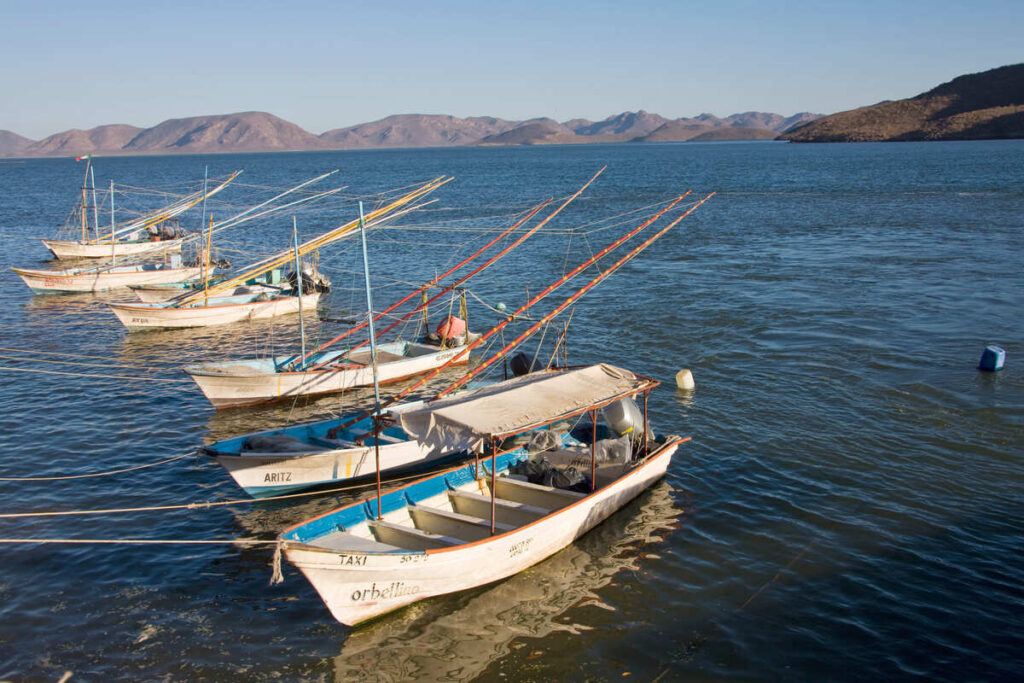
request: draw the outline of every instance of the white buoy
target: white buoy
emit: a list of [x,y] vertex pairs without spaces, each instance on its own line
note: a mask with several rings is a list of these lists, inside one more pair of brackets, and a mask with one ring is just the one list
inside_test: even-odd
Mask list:
[[682,369],[677,373],[675,377],[678,388],[685,391],[692,391],[695,387],[695,382],[692,373],[689,369]]

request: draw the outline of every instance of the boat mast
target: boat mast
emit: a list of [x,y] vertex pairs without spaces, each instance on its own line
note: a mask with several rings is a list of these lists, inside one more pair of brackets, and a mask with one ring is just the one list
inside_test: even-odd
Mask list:
[[[114,181],[111,179],[111,265],[117,265],[118,260],[118,256],[116,251],[117,247],[114,237]],[[98,233],[99,227],[97,224],[96,230]]]
[[[210,263],[212,248],[212,239],[214,222],[211,214],[209,221],[209,230],[205,242],[203,268],[204,304],[204,306],[208,306],[210,273]],[[203,230],[201,225],[200,230]]]
[[91,167],[91,157],[87,157],[87,165],[83,179],[83,184],[81,190],[81,218],[82,242],[86,242],[87,238],[86,234],[87,228],[87,189],[89,175]]
[[[302,274],[300,266],[299,244],[297,234],[297,225],[296,218],[293,214],[293,243],[295,255],[295,261],[296,283],[298,299],[301,346],[302,358],[305,358],[306,346],[306,341],[304,329],[303,310],[302,298],[303,294],[302,281]],[[300,364],[300,370],[302,369]]]
[[206,204],[207,196],[208,174],[208,164],[204,168],[204,175],[203,194],[202,209],[200,227],[200,232],[206,224]]
[[90,166],[90,177],[92,189],[93,210],[94,218],[94,230],[96,233],[97,238],[98,236],[99,229],[98,220],[98,206],[97,202],[95,180],[94,175],[94,171]]
[[373,417],[374,427],[373,433],[376,464],[377,507],[377,519],[382,518],[381,501],[381,479],[379,446],[380,424],[380,410],[381,406],[378,379],[377,355],[375,333],[373,322],[374,317],[367,251],[365,224],[363,209],[363,203],[359,201],[359,228],[361,240],[369,326],[370,354],[375,402],[375,409]]

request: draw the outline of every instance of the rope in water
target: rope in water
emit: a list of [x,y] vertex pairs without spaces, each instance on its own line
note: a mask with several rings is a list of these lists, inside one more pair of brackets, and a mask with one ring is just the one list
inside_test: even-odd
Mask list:
[[172,462],[196,454],[192,450],[191,452],[170,457],[160,461],[152,463],[102,472],[73,475],[56,476],[46,477],[0,477],[0,481],[49,481],[79,479],[107,476],[144,469]]
[[[238,499],[223,501],[207,501],[173,505],[91,510],[47,511],[20,513],[0,513],[0,518],[16,519],[20,518],[71,516],[111,514],[138,512],[179,510],[192,510],[237,505],[242,505],[336,493],[367,488],[370,484],[363,484],[261,498]],[[415,479],[422,478],[422,473],[402,478],[389,479],[389,483],[398,483]]]
[[90,373],[77,373],[61,371],[54,371],[30,368],[18,368],[7,366],[0,366],[0,371],[29,372],[34,372],[44,374],[111,379],[116,379],[146,381],[169,382],[190,382],[190,379],[163,378],[119,375],[110,375]]

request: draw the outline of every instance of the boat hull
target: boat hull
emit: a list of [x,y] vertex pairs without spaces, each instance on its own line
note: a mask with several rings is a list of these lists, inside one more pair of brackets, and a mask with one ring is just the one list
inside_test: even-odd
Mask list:
[[118,241],[112,248],[110,244],[96,244],[77,241],[55,240],[41,240],[44,245],[57,259],[64,260],[110,258],[112,255],[116,257],[175,252],[180,251],[184,238],[179,239],[156,241]]
[[[193,379],[210,402],[219,409],[251,405],[293,397],[318,395],[343,391],[356,387],[371,386],[374,380],[372,367],[366,366],[343,369],[326,369],[285,372],[274,372],[273,367],[289,359],[281,356],[264,371],[254,369],[250,363],[210,363],[185,366],[184,370]],[[393,382],[428,372],[449,362],[465,349],[464,345],[378,364],[378,384]],[[468,364],[469,357],[467,353],[457,364]]]
[[[217,305],[176,308],[163,307],[150,304],[108,304],[115,315],[130,331],[138,331],[173,328],[192,328],[212,326],[252,320],[268,319],[299,312],[299,297],[287,296],[265,301],[252,301]],[[315,312],[320,294],[315,292],[302,297],[303,312]]]
[[[281,453],[215,456],[217,460],[244,491],[254,498],[263,498],[341,482],[354,483],[376,477],[376,456],[374,447],[368,446],[289,456]],[[380,445],[381,476],[391,476],[418,471],[440,465],[451,460],[463,457],[461,453],[441,453],[416,441],[408,441],[401,443]]]
[[355,625],[420,600],[485,585],[511,576],[551,556],[596,526],[663,477],[681,439],[671,436],[647,460],[616,480],[566,507],[555,511],[527,525],[464,545],[420,551],[395,550],[388,552],[334,551],[291,540],[297,527],[284,532],[284,554],[306,577],[318,592],[333,616],[344,624]]
[[201,269],[197,267],[173,268],[156,265],[124,267],[94,271],[74,269],[57,271],[11,268],[32,291],[39,294],[50,293],[72,293],[95,292],[127,287],[134,284],[147,284],[170,283],[193,279],[199,276]]

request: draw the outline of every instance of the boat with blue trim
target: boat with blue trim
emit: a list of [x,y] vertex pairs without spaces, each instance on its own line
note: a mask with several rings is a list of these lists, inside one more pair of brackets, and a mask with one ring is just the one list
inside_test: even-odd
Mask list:
[[[279,535],[285,557],[307,577],[338,621],[353,626],[420,600],[484,585],[512,575],[548,557],[570,544],[663,477],[678,446],[688,440],[677,436],[654,437],[647,424],[646,396],[659,382],[606,364],[582,368],[542,371],[405,410],[398,417],[404,431],[422,444],[463,446],[477,454],[476,462],[446,470],[295,525]],[[641,418],[632,397],[643,393],[645,409]]]

